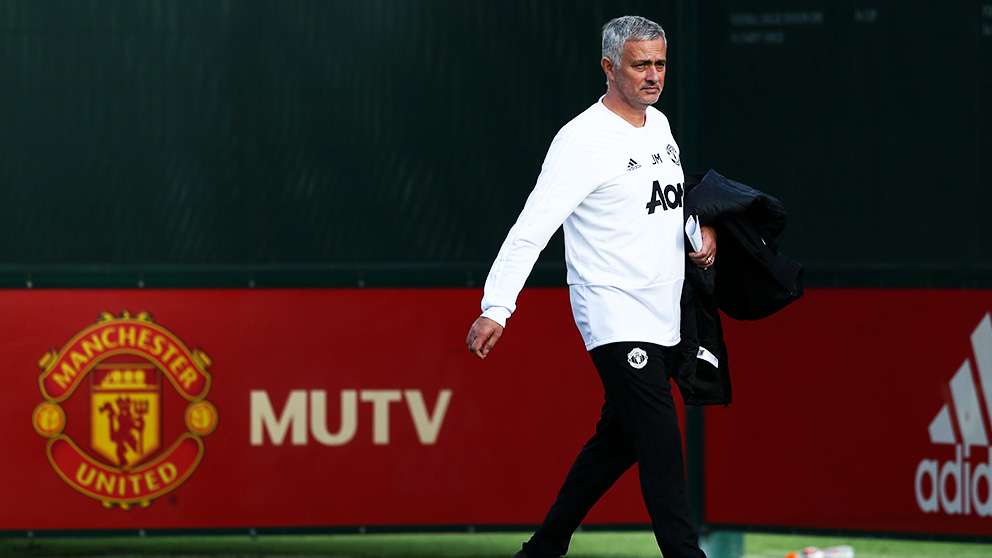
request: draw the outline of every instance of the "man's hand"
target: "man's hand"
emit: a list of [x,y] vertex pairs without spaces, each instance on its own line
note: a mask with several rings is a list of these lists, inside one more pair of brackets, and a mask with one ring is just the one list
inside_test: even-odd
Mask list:
[[688,254],[691,260],[700,268],[707,268],[713,265],[715,261],[716,247],[716,233],[714,228],[710,226],[701,226],[702,246],[698,252],[693,252]]
[[473,323],[466,340],[469,350],[479,358],[484,360],[503,332],[503,327],[496,322],[488,318],[480,317]]

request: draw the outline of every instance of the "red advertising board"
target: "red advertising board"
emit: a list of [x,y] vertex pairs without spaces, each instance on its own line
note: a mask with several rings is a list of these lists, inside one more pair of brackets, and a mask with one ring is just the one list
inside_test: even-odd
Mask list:
[[729,408],[707,409],[704,415],[705,489],[705,519],[714,524],[992,536],[992,321],[992,290],[903,290],[809,289],[802,300],[771,317],[755,322],[725,322],[725,332],[734,382],[734,402]]
[[[602,389],[572,321],[566,289],[526,289],[498,347],[485,362],[474,359],[464,347],[464,335],[478,311],[478,289],[321,289],[133,290],[0,290],[0,352],[4,363],[0,475],[9,481],[0,499],[0,530],[173,529],[537,524],[544,515],[576,453],[595,427]],[[992,536],[992,411],[992,291],[808,289],[803,299],[764,321],[724,321],[734,384],[734,401],[729,408],[708,408],[704,415],[704,517],[709,524]],[[627,475],[592,511],[589,524],[647,524],[634,473]]]
[[[473,358],[464,345],[465,334],[479,312],[479,289],[319,289],[133,290],[10,290],[0,292],[0,346],[4,382],[0,437],[0,477],[6,480],[0,499],[0,530],[165,529],[537,524],[550,505],[575,455],[594,429],[602,399],[601,385],[573,323],[566,289],[527,289],[499,345],[485,362]],[[629,473],[590,514],[591,523],[647,523],[635,476]]]

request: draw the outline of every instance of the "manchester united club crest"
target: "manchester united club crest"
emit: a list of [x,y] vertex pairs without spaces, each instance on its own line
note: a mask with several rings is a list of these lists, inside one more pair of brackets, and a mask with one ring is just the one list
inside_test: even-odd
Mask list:
[[53,349],[39,359],[39,385],[45,401],[36,406],[33,418],[35,431],[48,439],[47,457],[58,475],[73,488],[109,507],[118,506],[122,509],[150,505],[152,501],[174,490],[193,474],[205,454],[203,438],[213,432],[219,419],[215,406],[206,399],[211,385],[210,359],[201,349],[192,349],[144,313],[132,316],[126,311],[119,317],[103,312],[96,323],[79,332],[58,351]]

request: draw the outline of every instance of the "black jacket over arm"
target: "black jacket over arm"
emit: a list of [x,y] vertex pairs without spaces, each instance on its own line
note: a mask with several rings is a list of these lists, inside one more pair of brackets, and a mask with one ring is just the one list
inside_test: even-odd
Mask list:
[[[685,215],[698,215],[699,224],[713,226],[717,233],[717,264],[701,270],[686,257],[686,275],[681,302],[681,341],[677,348],[678,357],[673,376],[686,404],[694,405],[730,404],[731,388],[727,353],[720,322],[720,310],[733,319],[756,320],[772,314],[803,295],[803,266],[778,251],[779,239],[788,218],[783,206],[777,199],[746,185],[730,180],[712,170],[704,175],[689,175],[686,182]],[[693,251],[687,240],[686,252]]]

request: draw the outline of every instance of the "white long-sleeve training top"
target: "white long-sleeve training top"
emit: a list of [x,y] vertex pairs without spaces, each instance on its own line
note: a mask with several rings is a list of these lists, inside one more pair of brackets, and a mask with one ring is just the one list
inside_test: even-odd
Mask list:
[[678,149],[665,114],[648,106],[644,127],[634,127],[602,104],[602,98],[563,127],[552,142],[536,184],[514,226],[510,230],[486,279],[481,314],[503,325],[516,308],[516,300],[541,251],[560,225],[564,227],[568,285],[573,315],[588,350],[615,341],[640,341],[669,346],[679,343],[680,298],[684,274],[683,174]]

